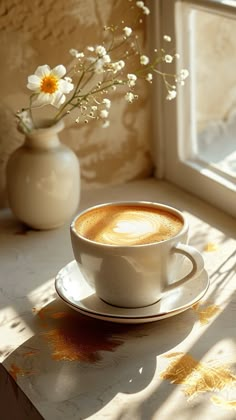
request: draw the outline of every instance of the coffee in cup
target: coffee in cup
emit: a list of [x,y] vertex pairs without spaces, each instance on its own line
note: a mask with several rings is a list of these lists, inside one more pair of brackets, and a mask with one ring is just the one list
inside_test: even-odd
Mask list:
[[183,222],[181,218],[171,212],[157,208],[152,208],[145,206],[123,205],[115,204],[95,208],[88,211],[76,219],[74,226],[77,233],[85,238],[102,244],[113,245],[123,245],[127,246],[142,245],[157,242],[161,242],[174,236],[183,228]]
[[[188,245],[188,225],[186,217],[182,212],[172,207],[159,203],[139,201],[108,203],[92,207],[82,212],[74,218],[70,227],[72,246],[75,258],[82,274],[99,298],[112,305],[131,308],[143,307],[157,302],[166,291],[177,288],[189,280],[193,280],[200,274],[204,267],[204,262],[200,253],[194,248]],[[178,280],[178,274],[183,262],[182,257],[189,259],[193,268],[182,278]]]

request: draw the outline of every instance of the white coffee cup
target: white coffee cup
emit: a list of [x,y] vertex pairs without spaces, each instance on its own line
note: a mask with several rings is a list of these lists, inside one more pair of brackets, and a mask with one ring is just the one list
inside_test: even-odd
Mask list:
[[[179,287],[189,280],[197,277],[202,271],[204,267],[204,261],[202,256],[194,247],[187,245],[189,227],[186,217],[182,212],[172,207],[158,203],[142,201],[125,201],[104,204],[92,207],[78,214],[71,223],[70,229],[72,246],[75,258],[86,281],[92,287],[99,298],[112,305],[131,308],[148,306],[158,301],[165,291]],[[176,282],[176,275],[180,270],[183,261],[176,255],[180,254],[189,259],[192,264],[190,272]],[[161,233],[161,241],[159,237],[158,228]],[[177,233],[172,233],[177,229]]]

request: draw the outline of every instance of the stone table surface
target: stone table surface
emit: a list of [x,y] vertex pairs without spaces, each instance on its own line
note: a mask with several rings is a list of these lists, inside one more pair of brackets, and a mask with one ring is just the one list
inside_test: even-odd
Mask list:
[[236,419],[236,374],[235,370],[236,354],[235,328],[236,302],[235,295],[236,273],[236,221],[217,209],[165,182],[149,179],[92,191],[83,191],[79,210],[98,203],[120,200],[145,200],[161,202],[177,207],[187,215],[190,223],[190,244],[196,247],[203,255],[211,286],[201,301],[182,313],[167,319],[145,324],[127,325],[97,320],[83,315],[67,306],[55,292],[54,281],[56,273],[73,259],[69,230],[69,222],[61,228],[49,231],[35,231],[27,229],[17,221],[9,210],[0,210],[0,420],[46,419],[51,420],[92,419],[126,420],[215,419]]

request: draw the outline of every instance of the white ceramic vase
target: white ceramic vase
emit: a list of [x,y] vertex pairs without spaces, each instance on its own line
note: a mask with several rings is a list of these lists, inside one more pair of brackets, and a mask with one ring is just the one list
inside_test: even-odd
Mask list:
[[55,126],[36,129],[29,134],[25,135],[25,143],[15,151],[11,156],[7,165],[7,188],[9,205],[16,217],[22,222],[35,229],[52,229],[61,226],[73,216],[79,204],[80,192],[80,172],[79,161],[75,153],[69,148],[60,142],[58,134],[64,127],[64,123],[60,121]]

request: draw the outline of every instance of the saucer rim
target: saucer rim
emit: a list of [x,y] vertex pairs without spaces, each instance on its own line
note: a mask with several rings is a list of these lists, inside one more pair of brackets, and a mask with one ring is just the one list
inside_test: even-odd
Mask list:
[[[55,278],[54,284],[56,292],[61,299],[68,305],[73,309],[76,310],[85,315],[99,319],[112,320],[138,321],[146,320],[144,321],[152,320],[156,320],[173,316],[185,311],[190,308],[201,300],[206,293],[210,285],[210,280],[207,272],[205,268],[202,271],[197,278],[203,275],[205,276],[205,285],[202,289],[201,293],[194,299],[189,303],[178,307],[169,311],[161,312],[155,314],[145,315],[119,314],[109,314],[102,312],[94,310],[90,310],[85,308],[81,308],[78,304],[73,303],[70,299],[63,296],[59,289],[58,285],[60,278],[60,273],[64,270],[70,265],[76,264],[76,260],[72,260],[59,270]],[[137,308],[119,308],[124,311],[135,309],[133,310],[143,309],[142,308]],[[103,302],[108,308],[113,306],[104,301]],[[157,302],[153,304],[147,306],[154,306]],[[184,288],[184,285],[181,285],[180,288]],[[170,292],[165,292],[166,295]],[[94,292],[91,296],[92,296],[96,293]]]

